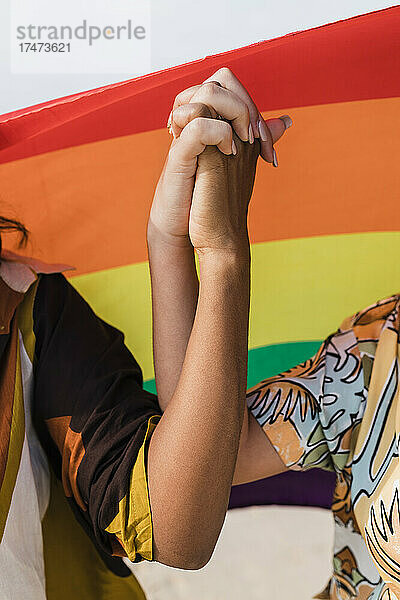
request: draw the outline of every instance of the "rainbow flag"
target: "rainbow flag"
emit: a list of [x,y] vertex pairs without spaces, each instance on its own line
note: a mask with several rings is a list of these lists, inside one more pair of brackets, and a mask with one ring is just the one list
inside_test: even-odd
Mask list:
[[127,343],[142,367],[147,388],[154,389],[151,341],[151,304],[145,233],[153,193],[170,143],[166,122],[175,94],[202,81],[223,65],[230,67],[248,89],[265,118],[289,113],[295,124],[277,145],[279,169],[259,164],[249,223],[252,246],[252,295],[250,325],[249,386],[314,354],[321,340],[338,327],[344,317],[400,289],[400,138],[400,7],[394,7],[263,42],[142,77],[33,106],[0,117],[0,201],[5,214],[19,217],[32,232],[32,242],[26,252],[48,262],[74,264],[71,281],[100,316],[125,332]]

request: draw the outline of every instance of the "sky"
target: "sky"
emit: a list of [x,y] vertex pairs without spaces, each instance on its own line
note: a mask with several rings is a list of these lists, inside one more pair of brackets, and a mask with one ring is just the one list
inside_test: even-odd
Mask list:
[[[11,62],[12,51],[16,52],[15,27],[15,14],[20,10],[23,15],[24,4],[37,8],[43,1],[43,11],[47,0],[20,0],[2,0],[0,7],[0,114],[48,100],[129,78],[267,39],[395,5],[395,1],[361,0],[278,0],[203,0],[199,2],[182,0],[119,0],[118,9],[122,18],[131,11],[135,12],[146,1],[149,10],[147,31],[148,57],[139,65],[131,65],[124,50],[119,50],[115,42],[113,48],[122,52],[120,57],[121,71],[107,67],[103,51],[98,51],[95,69],[83,57],[77,69],[88,70],[92,69],[98,72],[57,72],[57,66],[53,73],[35,72],[16,72],[15,63]],[[52,1],[52,8],[56,6],[64,23],[71,17],[73,4],[85,11],[85,18],[94,19],[100,3],[87,0],[72,0],[62,5]],[[104,6],[116,7],[116,3],[106,2]]]

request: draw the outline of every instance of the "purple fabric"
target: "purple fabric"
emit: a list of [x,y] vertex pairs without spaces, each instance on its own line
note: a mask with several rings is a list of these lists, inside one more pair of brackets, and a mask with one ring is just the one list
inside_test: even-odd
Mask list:
[[311,469],[307,471],[289,471],[272,477],[247,484],[232,487],[229,509],[253,505],[283,505],[312,506],[330,509],[332,503],[332,499],[336,477],[334,473],[329,472],[318,469]]

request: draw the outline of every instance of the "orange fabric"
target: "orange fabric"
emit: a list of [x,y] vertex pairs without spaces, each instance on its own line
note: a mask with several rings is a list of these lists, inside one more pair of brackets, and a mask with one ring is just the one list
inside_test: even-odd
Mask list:
[[86,508],[77,485],[77,472],[85,453],[81,434],[71,430],[69,426],[71,420],[71,416],[61,416],[48,419],[46,423],[53,438],[56,442],[62,457],[62,478],[64,490],[67,497],[74,497],[77,503],[84,512]]
[[[250,233],[252,242],[343,233],[396,230],[397,192],[400,188],[400,172],[398,168],[397,139],[392,132],[400,107],[400,98],[389,98],[293,109],[289,111],[294,121],[293,127],[277,145],[280,166],[276,170],[265,164],[259,166],[250,216]],[[145,237],[147,217],[154,191],[170,141],[167,131],[163,129],[71,148],[0,165],[2,193],[41,243],[26,250],[51,262],[67,262],[78,267],[76,274],[101,270],[147,260]]]

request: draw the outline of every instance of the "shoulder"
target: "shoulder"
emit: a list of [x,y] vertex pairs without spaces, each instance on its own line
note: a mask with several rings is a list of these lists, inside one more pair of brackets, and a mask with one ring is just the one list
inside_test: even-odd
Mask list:
[[90,320],[96,320],[98,319],[86,301],[62,273],[54,273],[52,274],[39,274],[38,279],[34,307],[34,322],[36,323],[40,320],[50,321],[53,319],[66,319],[71,325],[71,321]]
[[33,310],[33,322],[36,334],[44,330],[54,329],[57,324],[64,324],[65,318],[70,326],[72,318],[81,320],[84,313],[90,313],[90,307],[61,272],[52,274],[39,274],[37,284]]
[[38,281],[33,310],[33,321],[35,334],[40,347],[41,343],[53,342],[57,340],[62,341],[63,347],[67,345],[79,346],[83,351],[86,347],[93,353],[96,347],[100,353],[100,349],[109,344],[116,339],[123,341],[123,334],[114,327],[102,320],[64,275],[60,273],[53,274],[41,274]]
[[398,331],[399,327],[400,293],[379,300],[358,311],[352,315],[344,319],[339,329],[341,333],[352,330],[358,340],[371,340],[378,341],[381,334],[384,329],[389,328]]
[[37,289],[35,297],[35,310],[40,311],[44,307],[48,308],[52,306],[55,308],[61,308],[64,303],[79,294],[62,273],[54,273],[52,274],[39,274],[38,276]]
[[42,363],[46,359],[53,365],[57,362],[57,369],[68,364],[70,369],[74,369],[74,377],[81,376],[82,372],[93,369],[94,365],[106,362],[108,371],[114,367],[118,370],[128,368],[141,384],[142,376],[140,368],[132,354],[124,343],[124,334],[118,329],[105,321],[93,311],[91,307],[64,275],[59,274],[40,275],[35,300],[33,312],[33,324],[36,341],[36,352],[37,364]]

